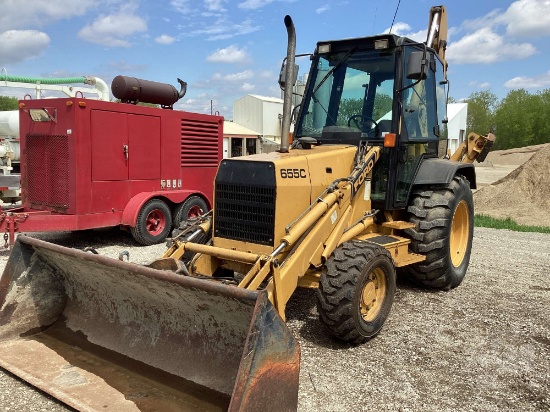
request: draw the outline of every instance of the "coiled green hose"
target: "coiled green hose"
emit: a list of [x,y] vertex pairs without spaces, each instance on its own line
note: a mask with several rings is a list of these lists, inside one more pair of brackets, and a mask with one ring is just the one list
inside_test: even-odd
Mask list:
[[53,85],[58,84],[66,84],[81,83],[86,84],[86,77],[82,76],[82,77],[55,78],[41,78],[27,77],[13,76],[9,76],[5,74],[0,74],[0,81],[7,81],[23,83],[29,83],[34,84],[38,83],[43,84],[49,84]]

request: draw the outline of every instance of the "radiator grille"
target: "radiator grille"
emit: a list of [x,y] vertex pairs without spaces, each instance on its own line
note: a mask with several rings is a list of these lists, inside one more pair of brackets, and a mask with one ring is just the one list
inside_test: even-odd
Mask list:
[[219,132],[219,123],[210,121],[201,121],[186,119],[182,119],[181,124],[181,166],[184,167],[212,167],[217,167],[219,162],[218,156],[220,143]]
[[26,189],[25,194],[26,198],[32,207],[36,207],[45,206],[57,209],[69,209],[70,199],[69,174],[69,143],[67,135],[40,135],[30,134],[26,136],[26,154],[25,159],[26,181]]
[[273,245],[274,231],[275,199],[275,188],[242,186],[234,184],[216,184],[215,217],[215,236],[265,245]]
[[215,236],[230,239],[259,244],[273,246],[274,242],[276,197],[276,189],[274,167],[271,162],[261,162],[227,159],[222,161],[216,177],[215,190],[214,221]]

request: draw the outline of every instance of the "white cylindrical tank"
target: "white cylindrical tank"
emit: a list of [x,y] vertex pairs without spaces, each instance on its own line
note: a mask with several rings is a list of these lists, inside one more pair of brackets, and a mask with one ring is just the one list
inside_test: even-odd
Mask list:
[[9,158],[13,162],[20,162],[20,145],[18,141],[9,140],[0,141],[0,158]]
[[0,111],[0,136],[7,136],[12,137],[19,138],[19,111],[15,110],[16,111]]

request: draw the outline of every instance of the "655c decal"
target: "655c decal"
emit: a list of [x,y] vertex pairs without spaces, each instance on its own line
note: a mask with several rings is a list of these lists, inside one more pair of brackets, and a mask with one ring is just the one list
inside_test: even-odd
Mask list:
[[307,176],[305,169],[301,168],[282,168],[284,169],[280,169],[280,177],[284,179],[293,179],[306,178]]

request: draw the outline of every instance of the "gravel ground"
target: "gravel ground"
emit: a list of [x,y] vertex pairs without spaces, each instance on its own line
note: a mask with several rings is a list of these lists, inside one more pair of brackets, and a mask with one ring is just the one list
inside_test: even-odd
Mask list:
[[[449,292],[434,292],[414,287],[404,279],[400,279],[392,311],[380,335],[366,344],[354,347],[336,342],[327,337],[317,319],[314,292],[300,289],[291,300],[287,309],[288,325],[298,339],[302,349],[299,402],[300,411],[550,411],[550,235],[476,228],[469,271],[462,285]],[[115,230],[98,230],[78,233],[42,234],[36,236],[51,242],[78,248],[94,246],[101,254],[115,258],[121,250],[129,250],[131,262],[146,263],[161,255],[165,246],[136,247],[130,237]],[[68,409],[0,369],[0,411],[64,411]],[[8,252],[0,252],[0,269],[6,264]]]

